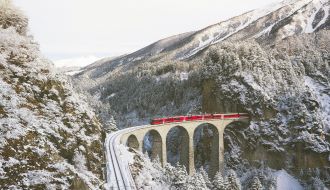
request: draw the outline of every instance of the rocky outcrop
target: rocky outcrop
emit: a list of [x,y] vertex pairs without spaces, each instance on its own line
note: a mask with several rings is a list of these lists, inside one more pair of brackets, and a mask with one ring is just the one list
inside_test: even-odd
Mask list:
[[[275,47],[262,49],[256,42],[245,42],[237,44],[226,43],[216,46],[209,50],[202,73],[206,81],[213,81],[213,87],[214,97],[218,98],[223,101],[234,102],[244,108],[252,116],[249,128],[233,127],[228,127],[226,135],[226,142],[229,153],[227,159],[228,167],[240,168],[242,173],[246,172],[246,167],[240,163],[249,163],[248,165],[255,167],[266,165],[275,169],[285,169],[297,176],[302,175],[305,183],[311,185],[312,181],[321,179],[326,186],[330,185],[328,179],[329,172],[326,168],[330,166],[329,156],[330,152],[329,135],[330,130],[329,121],[329,90],[330,86],[329,47],[325,44],[329,43],[330,31],[322,31],[318,33],[292,37],[278,43]],[[317,170],[320,174],[307,179],[305,175],[311,170]]]
[[12,13],[17,9],[9,4],[5,6],[1,3],[0,14],[0,140],[0,189],[83,189],[97,189],[101,183],[102,177],[101,165],[103,153],[101,125],[93,111],[79,94],[75,93],[65,77],[53,72],[53,65],[41,56],[38,45],[31,36],[26,36],[21,24],[11,20],[7,22],[6,12],[16,15],[18,20],[25,20],[25,18],[19,19],[20,14]]

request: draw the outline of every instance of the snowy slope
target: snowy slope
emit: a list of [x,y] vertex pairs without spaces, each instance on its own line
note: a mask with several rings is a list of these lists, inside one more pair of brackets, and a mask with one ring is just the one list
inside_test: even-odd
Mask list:
[[315,95],[316,100],[320,103],[319,107],[320,105],[321,112],[320,114],[322,119],[321,122],[325,124],[323,125],[326,127],[325,131],[330,131],[330,97],[329,93],[326,92],[329,91],[329,90],[326,85],[318,83],[317,81],[309,77],[305,77],[305,84]]
[[[215,44],[225,40],[243,40],[251,38],[255,38],[257,40],[269,42],[270,39],[279,40],[297,34],[313,32],[317,30],[327,22],[329,14],[329,8],[330,4],[329,1],[317,0],[292,0],[290,1],[284,1],[277,4],[273,4],[261,9],[254,10],[239,16],[206,28],[195,34],[193,42],[189,43],[184,46],[184,49],[188,49],[188,51],[182,51],[177,54],[179,59],[185,59],[190,57],[213,44]],[[324,15],[316,16],[320,12],[324,11]]]
[[[297,0],[293,1],[285,1],[277,4],[273,4],[261,9],[257,9],[236,17],[209,27],[201,31],[196,35],[194,37],[194,43],[198,42],[196,43],[199,45],[188,52],[182,57],[180,59],[188,58],[200,51],[211,45],[225,40],[238,33],[249,26],[253,23],[266,16],[287,7],[288,11],[281,13],[281,20],[282,18],[292,14],[301,8],[305,5],[311,1],[309,0],[302,0],[298,1]],[[264,31],[272,28],[267,27],[263,30],[258,33],[265,33]]]
[[102,81],[110,75],[111,71],[122,67],[126,68],[130,65],[135,65],[149,60],[160,59],[167,59],[184,60],[192,58],[200,52],[206,49],[210,46],[225,41],[238,41],[250,39],[256,39],[260,44],[271,45],[289,36],[298,34],[315,32],[324,29],[328,29],[330,25],[330,19],[329,14],[330,2],[326,0],[288,0],[280,3],[275,3],[263,8],[257,9],[218,23],[195,32],[191,32],[175,36],[161,40],[142,49],[131,54],[125,55],[112,60],[105,60],[96,67],[88,68],[79,76],[87,76]]
[[302,190],[304,189],[300,184],[297,179],[296,179],[292,176],[288,174],[285,170],[281,170],[275,173],[276,179],[276,184],[277,190]]

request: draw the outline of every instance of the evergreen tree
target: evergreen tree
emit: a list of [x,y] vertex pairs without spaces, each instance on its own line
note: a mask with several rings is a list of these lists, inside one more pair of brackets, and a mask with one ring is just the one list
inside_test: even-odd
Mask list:
[[152,162],[149,156],[147,151],[146,151],[144,152],[143,153],[144,157],[148,162]]
[[159,156],[157,156],[152,162],[153,169],[154,168],[157,172],[155,176],[154,174],[153,178],[156,180],[154,181],[161,182],[168,182],[167,175],[166,177],[165,170],[166,172],[165,168],[163,168],[160,161]]
[[162,164],[161,164],[159,156],[157,155],[155,159],[153,161],[152,159],[153,166],[154,168],[160,171],[163,171]]
[[182,189],[184,186],[186,182],[188,176],[185,166],[183,166],[179,164],[178,163],[174,169],[173,174],[172,186],[176,188],[177,189]]
[[212,185],[211,180],[210,182],[207,172],[203,169],[205,168],[201,167],[200,171],[199,171],[203,178],[205,182],[207,187],[210,189],[212,189]]
[[212,190],[225,190],[227,185],[225,181],[222,176],[221,172],[217,172],[212,182]]
[[118,130],[116,122],[113,116],[110,116],[110,120],[109,118],[108,120],[103,123],[105,123],[104,126],[104,130],[108,133],[110,133]]
[[166,162],[164,169],[164,181],[168,184],[172,184],[174,176],[175,170],[175,169],[171,164],[167,163]]
[[250,189],[253,190],[263,190],[262,184],[261,183],[258,177],[255,176],[253,179]]
[[208,189],[205,182],[203,177],[201,173],[197,172],[193,175],[194,176],[189,177],[186,184],[183,187],[183,189],[188,190],[204,190]]
[[227,181],[228,185],[226,189],[229,190],[239,190],[241,189],[241,185],[240,184],[239,179],[238,179],[236,174],[235,171],[231,170],[230,170],[228,175],[227,177]]

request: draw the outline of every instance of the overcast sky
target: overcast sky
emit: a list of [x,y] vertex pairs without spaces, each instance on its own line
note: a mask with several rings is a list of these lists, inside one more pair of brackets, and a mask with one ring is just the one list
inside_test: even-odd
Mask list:
[[15,4],[25,11],[30,19],[30,28],[31,32],[40,44],[42,52],[47,56],[53,60],[71,57],[76,57],[85,55],[110,56],[132,52],[158,40],[173,35],[190,31],[198,30],[210,25],[240,14],[253,9],[262,7],[273,2],[278,2],[281,0],[13,0]]

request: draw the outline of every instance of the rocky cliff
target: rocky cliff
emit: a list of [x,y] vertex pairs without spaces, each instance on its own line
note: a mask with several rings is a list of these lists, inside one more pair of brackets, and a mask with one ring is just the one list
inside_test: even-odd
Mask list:
[[75,93],[65,77],[61,75],[54,73],[52,63],[42,57],[38,45],[31,36],[26,35],[28,19],[11,4],[5,4],[1,0],[0,9],[0,137],[0,189],[97,189],[101,183],[102,175],[101,166],[103,154],[101,125],[93,111],[79,94]]

